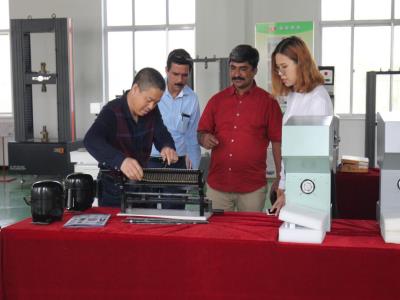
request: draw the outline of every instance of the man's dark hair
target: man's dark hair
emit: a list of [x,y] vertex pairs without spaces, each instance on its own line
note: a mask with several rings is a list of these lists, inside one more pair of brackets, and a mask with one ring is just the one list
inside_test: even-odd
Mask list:
[[161,90],[161,91],[165,91],[166,85],[165,81],[162,75],[157,70],[153,68],[148,67],[140,70],[136,75],[132,84],[132,85],[137,84],[141,91],[146,90],[150,88],[157,88]]
[[259,60],[259,53],[257,49],[249,45],[242,44],[235,47],[231,52],[229,56],[229,62],[232,62],[231,61],[240,63],[244,62],[248,62],[253,68],[257,68]]
[[175,49],[169,53],[167,60],[167,70],[169,71],[171,67],[172,63],[178,64],[181,65],[188,65],[189,67],[189,71],[191,71],[193,66],[193,60],[190,55],[186,50],[182,49]]

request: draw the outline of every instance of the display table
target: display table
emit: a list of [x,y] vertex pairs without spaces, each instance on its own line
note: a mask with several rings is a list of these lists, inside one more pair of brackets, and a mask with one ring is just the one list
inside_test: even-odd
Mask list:
[[[32,225],[29,219],[2,229],[2,271],[4,295],[6,300],[21,299],[170,299],[328,299],[399,299],[400,295],[400,245],[385,244],[380,236],[377,224],[373,221],[336,220],[322,245],[316,245],[281,243],[277,241],[278,229],[281,223],[277,218],[260,213],[228,213],[211,217],[209,225],[138,225],[122,223],[122,217],[112,216],[106,227],[90,229],[62,228],[63,223],[69,219],[71,215],[64,215],[64,220],[50,225]],[[109,209],[94,208],[90,212],[117,212]]]
[[376,220],[376,203],[379,199],[379,189],[380,171],[376,168],[372,168],[366,173],[356,173],[336,172],[336,199],[337,203],[338,217],[344,219],[365,219]]

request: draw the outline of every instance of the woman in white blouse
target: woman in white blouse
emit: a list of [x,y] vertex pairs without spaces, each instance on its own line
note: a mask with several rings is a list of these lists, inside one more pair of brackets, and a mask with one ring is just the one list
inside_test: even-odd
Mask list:
[[[290,116],[296,115],[300,116],[333,115],[333,108],[331,100],[323,85],[324,80],[317,67],[304,41],[297,37],[294,36],[284,39],[277,45],[272,55],[272,87],[274,96],[286,96],[287,106],[283,119],[283,124],[285,124]],[[285,204],[285,172],[283,162],[282,163],[279,186],[277,193],[277,199],[270,210],[275,210],[275,215],[278,215],[280,210]]]

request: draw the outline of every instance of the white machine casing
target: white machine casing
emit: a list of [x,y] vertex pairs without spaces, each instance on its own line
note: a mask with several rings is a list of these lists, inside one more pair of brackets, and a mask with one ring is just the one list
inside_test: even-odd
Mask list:
[[380,167],[380,199],[377,205],[377,219],[379,220],[382,236],[386,242],[400,243],[400,112],[377,112],[377,160]]
[[313,243],[322,243],[325,236],[326,231],[330,231],[331,217],[331,181],[332,171],[336,170],[338,151],[338,137],[339,119],[334,116],[292,116],[283,127],[282,152],[286,175],[286,204],[280,211],[279,219],[285,221],[279,230],[279,241]]

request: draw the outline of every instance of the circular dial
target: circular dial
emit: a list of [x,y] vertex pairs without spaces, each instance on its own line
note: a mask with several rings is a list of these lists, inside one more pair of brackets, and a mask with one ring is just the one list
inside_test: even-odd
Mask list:
[[309,179],[307,179],[302,182],[300,188],[301,186],[301,191],[306,194],[311,194],[315,189],[315,185],[313,181]]
[[400,191],[400,178],[397,183],[397,186]]

